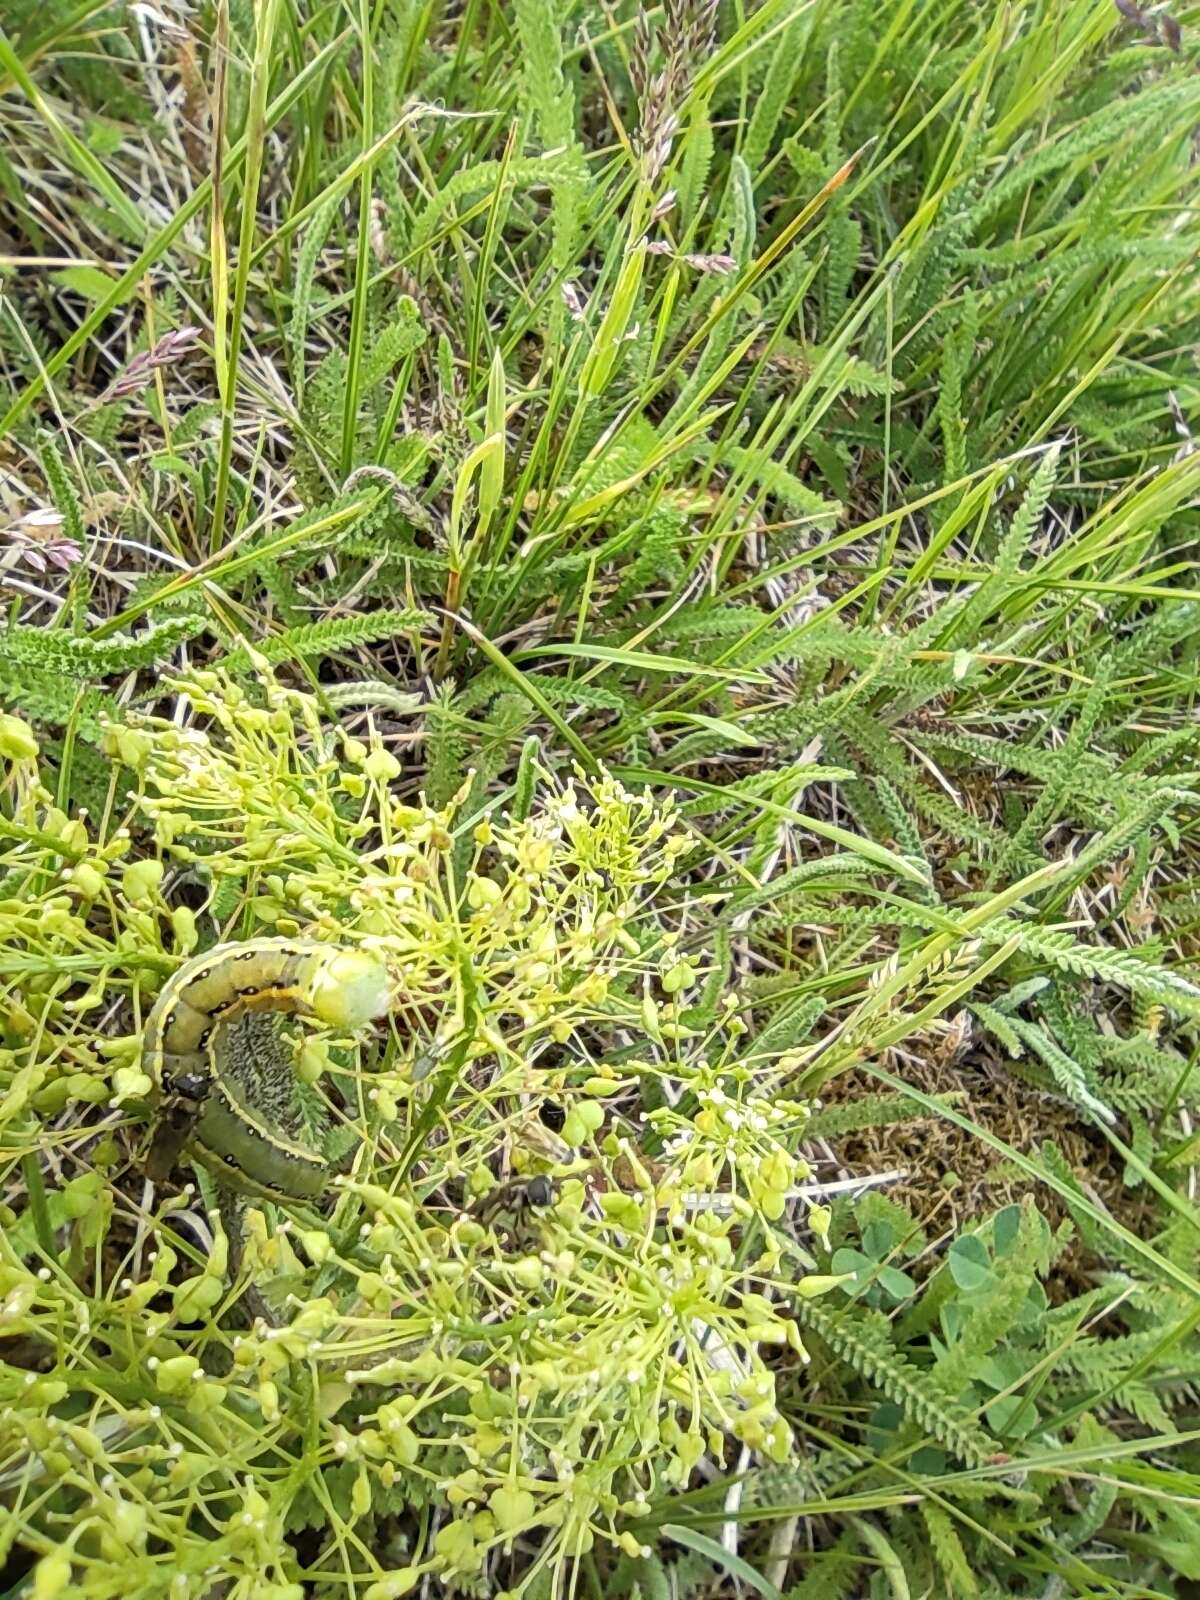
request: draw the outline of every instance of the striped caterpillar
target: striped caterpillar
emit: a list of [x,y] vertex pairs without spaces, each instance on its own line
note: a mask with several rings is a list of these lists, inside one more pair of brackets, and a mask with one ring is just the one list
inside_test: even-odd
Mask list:
[[261,1198],[314,1199],[326,1185],[328,1168],[321,1156],[268,1125],[248,1101],[230,1068],[238,1053],[259,1051],[263,1070],[271,1065],[270,1041],[248,1026],[236,1031],[231,1025],[259,1013],[306,1015],[333,1026],[356,1028],[390,1010],[392,985],[386,966],[366,953],[300,940],[264,938],[218,946],[188,961],[169,979],[147,1018],[142,1061],[161,1101],[160,1115],[145,1163],[148,1177],[161,1182],[185,1147],[228,1186]]

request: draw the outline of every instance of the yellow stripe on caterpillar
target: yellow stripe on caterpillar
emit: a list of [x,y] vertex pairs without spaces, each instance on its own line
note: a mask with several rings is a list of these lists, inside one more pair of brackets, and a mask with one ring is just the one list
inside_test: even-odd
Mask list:
[[184,963],[165,985],[148,1017],[143,1055],[152,1079],[159,1081],[158,1065],[163,1054],[181,1056],[203,1052],[211,1026],[257,1009],[309,1015],[331,1025],[354,1029],[387,1013],[392,1003],[393,986],[385,963],[365,952],[330,946],[312,941],[265,938],[220,945]]

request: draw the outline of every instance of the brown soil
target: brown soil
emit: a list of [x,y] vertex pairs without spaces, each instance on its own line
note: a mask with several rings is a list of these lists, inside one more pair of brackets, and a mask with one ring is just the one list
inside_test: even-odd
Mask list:
[[[980,1139],[944,1118],[924,1114],[902,1123],[850,1132],[828,1142],[850,1177],[901,1169],[907,1176],[881,1191],[907,1208],[935,1236],[982,1218],[996,1209],[1030,1194],[1053,1227],[1067,1215],[1060,1197],[1048,1185],[1033,1178]],[[1071,1105],[1015,1078],[1000,1064],[970,1056],[957,1062],[906,1062],[896,1073],[927,1095],[955,1094],[957,1111],[1023,1154],[1036,1156],[1043,1141],[1055,1144],[1090,1197],[1140,1237],[1152,1224],[1145,1190],[1123,1187],[1121,1160],[1098,1130],[1081,1120]],[[880,1091],[868,1074],[850,1071],[822,1087],[820,1098],[823,1105],[843,1104]]]

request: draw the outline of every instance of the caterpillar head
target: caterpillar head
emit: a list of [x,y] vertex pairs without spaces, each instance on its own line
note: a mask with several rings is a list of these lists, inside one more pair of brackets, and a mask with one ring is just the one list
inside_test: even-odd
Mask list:
[[310,1001],[313,1015],[329,1026],[353,1030],[387,1014],[394,1004],[395,982],[385,963],[378,958],[358,950],[337,951],[321,965],[314,976]]

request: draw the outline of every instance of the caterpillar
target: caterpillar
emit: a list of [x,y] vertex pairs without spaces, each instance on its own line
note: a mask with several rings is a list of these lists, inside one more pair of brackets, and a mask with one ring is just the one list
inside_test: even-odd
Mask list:
[[165,985],[147,1020],[141,1057],[160,1103],[160,1115],[144,1165],[148,1175],[157,1182],[167,1175],[185,1148],[226,1185],[258,1197],[312,1199],[324,1189],[328,1173],[322,1157],[266,1123],[248,1101],[241,1085],[257,1070],[265,1075],[279,1061],[261,1030],[233,1026],[259,1013],[308,1015],[333,1026],[356,1028],[391,1008],[392,984],[386,965],[366,953],[302,940],[266,938],[220,945],[184,963]]

